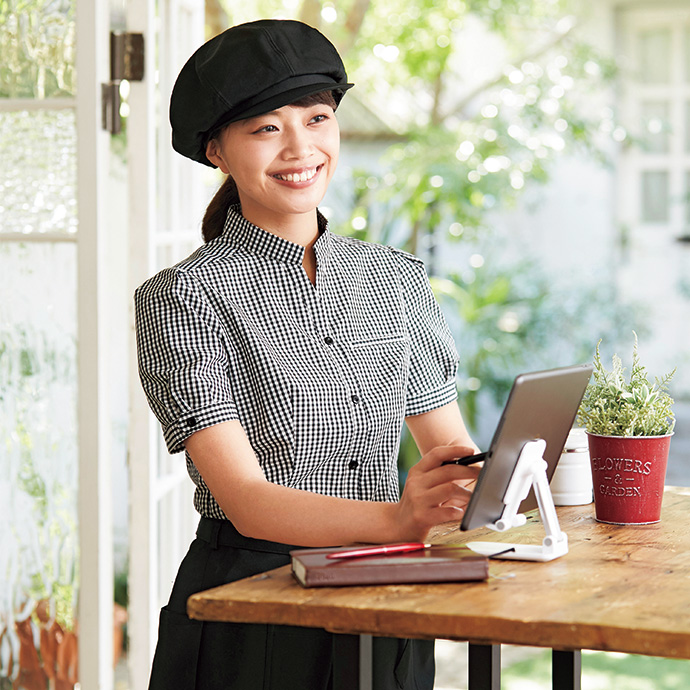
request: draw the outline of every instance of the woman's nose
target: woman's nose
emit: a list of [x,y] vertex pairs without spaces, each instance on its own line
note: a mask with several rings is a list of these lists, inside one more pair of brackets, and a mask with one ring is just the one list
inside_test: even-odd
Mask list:
[[305,158],[312,152],[312,145],[309,133],[305,128],[289,128],[286,133],[284,149],[284,155],[288,158],[300,159]]

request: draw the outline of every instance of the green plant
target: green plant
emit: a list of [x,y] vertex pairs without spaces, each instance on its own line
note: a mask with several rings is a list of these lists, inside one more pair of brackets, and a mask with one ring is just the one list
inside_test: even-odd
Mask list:
[[675,421],[672,406],[674,402],[667,390],[667,385],[675,373],[675,369],[661,379],[655,378],[653,385],[649,380],[646,369],[640,362],[637,334],[633,332],[635,336],[630,376],[627,381],[621,358],[614,353],[612,360],[612,370],[607,370],[602,363],[600,352],[600,339],[595,352],[593,378],[587,388],[578,413],[579,421],[589,433],[607,436],[660,436],[672,433]]

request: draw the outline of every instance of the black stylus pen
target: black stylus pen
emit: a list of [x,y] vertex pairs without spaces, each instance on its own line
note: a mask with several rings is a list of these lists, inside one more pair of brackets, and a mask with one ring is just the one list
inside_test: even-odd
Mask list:
[[443,462],[442,465],[452,464],[465,466],[473,464],[484,461],[488,453],[484,452],[475,455],[467,456],[453,460]]

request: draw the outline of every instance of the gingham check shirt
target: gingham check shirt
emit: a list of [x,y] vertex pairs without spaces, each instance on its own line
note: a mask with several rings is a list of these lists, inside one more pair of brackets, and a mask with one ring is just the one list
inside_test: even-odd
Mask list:
[[[223,234],[175,266],[164,270],[145,282],[135,293],[136,324],[140,377],[151,408],[160,422],[170,454],[185,450],[184,440],[198,430],[229,420],[240,420],[267,479],[281,485],[345,498],[396,502],[399,498],[397,456],[404,417],[429,411],[456,399],[457,354],[449,330],[434,298],[421,260],[401,251],[332,234],[320,215],[320,235],[314,246],[317,259],[316,287],[310,282],[302,266],[304,248],[254,226],[242,217],[238,208],[231,208]],[[225,518],[187,453],[187,469],[196,486],[194,506],[205,517]]]

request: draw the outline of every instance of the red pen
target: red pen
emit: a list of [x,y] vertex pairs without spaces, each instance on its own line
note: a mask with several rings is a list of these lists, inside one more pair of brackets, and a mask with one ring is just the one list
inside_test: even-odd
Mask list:
[[402,543],[400,544],[369,546],[351,550],[334,552],[327,555],[327,558],[332,559],[354,558],[359,557],[397,553],[401,553],[420,550],[429,548],[432,544],[418,543]]

